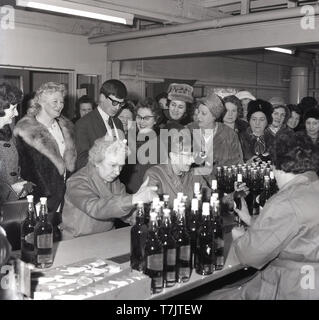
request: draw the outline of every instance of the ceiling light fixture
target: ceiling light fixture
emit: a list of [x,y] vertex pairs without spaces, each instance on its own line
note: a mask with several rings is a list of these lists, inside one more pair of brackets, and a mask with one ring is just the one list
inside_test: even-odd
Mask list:
[[41,10],[55,12],[70,15],[79,16],[92,19],[105,21],[118,23],[132,25],[133,23],[134,15],[117,11],[101,8],[89,6],[90,5],[79,4],[71,2],[58,0],[46,0],[36,1],[16,0],[16,5],[18,6],[32,8]]
[[278,47],[268,47],[264,49],[267,50],[283,53],[292,55],[296,52],[294,50],[286,49]]

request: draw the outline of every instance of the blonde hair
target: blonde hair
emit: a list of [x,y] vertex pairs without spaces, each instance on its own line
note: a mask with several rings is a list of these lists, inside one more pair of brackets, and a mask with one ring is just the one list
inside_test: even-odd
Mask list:
[[34,104],[39,103],[39,101],[42,95],[47,94],[58,92],[62,92],[61,93],[65,98],[67,91],[64,84],[62,84],[54,82],[48,82],[43,84],[37,89],[33,102]]

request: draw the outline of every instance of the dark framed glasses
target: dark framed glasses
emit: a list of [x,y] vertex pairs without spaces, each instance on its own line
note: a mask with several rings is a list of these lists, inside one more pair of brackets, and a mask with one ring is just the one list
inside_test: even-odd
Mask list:
[[121,108],[125,106],[126,102],[125,101],[121,102],[118,101],[111,98],[109,97],[111,96],[106,97],[110,100],[111,100],[113,106],[118,106],[118,104],[120,108],[121,106]]
[[138,115],[136,117],[136,120],[142,121],[143,120],[148,121],[156,116],[148,116],[142,117]]

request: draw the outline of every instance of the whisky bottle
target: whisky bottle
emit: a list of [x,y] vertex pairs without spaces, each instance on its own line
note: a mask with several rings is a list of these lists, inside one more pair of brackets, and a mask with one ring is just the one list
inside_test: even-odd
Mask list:
[[160,293],[163,289],[163,274],[164,262],[163,247],[161,242],[159,238],[157,224],[157,215],[155,211],[151,211],[150,216],[149,229],[147,234],[147,238],[145,246],[145,272],[151,279],[151,293]]
[[163,221],[160,232],[164,253],[164,287],[171,287],[175,285],[176,281],[176,243],[174,238],[172,234],[171,226],[170,213],[170,209],[164,209]]
[[34,263],[35,254],[34,245],[34,231],[36,223],[36,214],[34,205],[33,200],[33,195],[28,195],[27,197],[28,207],[26,217],[22,222],[21,225],[21,260],[27,263]]
[[220,213],[220,204],[219,200],[215,200],[213,203],[212,211],[213,221],[214,243],[215,263],[214,261],[215,269],[216,270],[221,270],[224,266],[224,238],[223,219]]
[[210,216],[209,203],[203,203],[202,215],[202,219],[201,224],[199,228],[197,240],[196,255],[196,273],[203,275],[208,275],[213,273],[214,269],[214,262],[215,258],[214,247],[214,240],[213,236],[211,220]]
[[190,279],[191,273],[191,246],[190,237],[187,230],[185,220],[185,207],[181,204],[178,209],[178,222],[176,238],[177,255],[176,260],[176,278],[177,282],[186,282]]
[[39,220],[36,225],[34,230],[35,250],[35,266],[38,268],[48,268],[52,266],[53,262],[53,229],[52,224],[48,221],[47,198],[43,196],[40,200],[40,211]]
[[130,254],[131,252],[130,258],[131,268],[140,271],[145,271],[145,246],[147,234],[148,230],[144,219],[145,215],[144,210],[144,206],[143,202],[138,202],[137,207],[136,220],[135,224],[131,229],[131,245]]

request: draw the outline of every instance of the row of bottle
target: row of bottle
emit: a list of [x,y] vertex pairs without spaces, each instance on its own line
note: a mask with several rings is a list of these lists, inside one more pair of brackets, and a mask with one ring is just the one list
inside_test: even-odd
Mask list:
[[25,262],[34,264],[38,268],[47,268],[52,266],[53,262],[53,229],[52,225],[48,219],[47,198],[44,197],[40,198],[40,207],[39,216],[37,215],[34,204],[32,195],[27,195],[28,207],[26,218],[21,222],[21,259]]
[[179,201],[183,198],[174,199],[174,207],[172,211],[166,206],[162,208],[156,208],[157,199],[153,201],[152,209],[150,212],[150,219],[147,227],[145,223],[144,203],[139,203],[136,218],[136,222],[131,231],[131,268],[142,271],[151,277],[152,281],[152,292],[157,293],[162,291],[164,287],[172,287],[178,282],[187,282],[190,278],[192,269],[195,269],[198,274],[203,275],[211,274],[215,270],[223,269],[224,260],[223,223],[220,215],[219,202],[218,198],[212,197],[211,207],[209,203],[204,203],[200,206],[198,199],[193,199],[191,209],[185,213],[185,203]]
[[276,184],[273,172],[271,169],[271,161],[267,161],[269,162],[253,163],[250,165],[240,165],[233,165],[229,167],[226,166],[222,167],[217,167],[216,177],[220,191],[223,193],[230,193],[234,191],[234,185],[239,173],[242,177],[242,180],[247,186],[251,191],[257,192],[261,192],[264,186],[264,177],[268,176],[270,179],[271,190],[272,188],[275,194],[276,190]]

